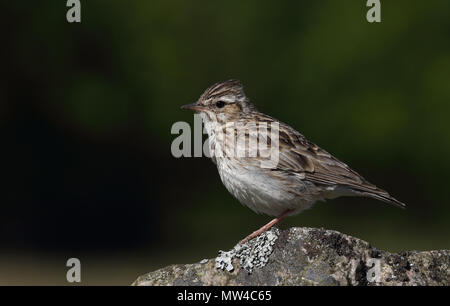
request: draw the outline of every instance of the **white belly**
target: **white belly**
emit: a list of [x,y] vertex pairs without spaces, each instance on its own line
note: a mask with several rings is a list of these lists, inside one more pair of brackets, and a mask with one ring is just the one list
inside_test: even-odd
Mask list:
[[299,177],[292,176],[289,189],[286,184],[271,176],[266,172],[271,170],[256,168],[244,168],[231,158],[225,157],[217,157],[215,150],[215,146],[216,136],[214,131],[220,127],[214,122],[208,120],[202,112],[202,117],[205,123],[205,128],[209,135],[210,147],[210,153],[217,166],[221,179],[227,190],[243,204],[258,213],[262,213],[272,216],[278,216],[286,210],[291,209],[295,210],[290,215],[295,215],[306,209],[311,207],[317,200],[324,200],[314,185],[303,180]]
[[[218,169],[222,182],[230,193],[234,196],[244,205],[256,212],[273,216],[277,216],[289,209],[294,209],[293,215],[297,214],[306,209],[311,207],[313,203],[320,199],[308,192],[297,194],[290,192],[285,184],[265,173],[266,169],[245,169],[236,167],[228,162],[218,159],[217,164]],[[294,182],[299,185],[297,191],[305,190],[309,190],[300,179]]]

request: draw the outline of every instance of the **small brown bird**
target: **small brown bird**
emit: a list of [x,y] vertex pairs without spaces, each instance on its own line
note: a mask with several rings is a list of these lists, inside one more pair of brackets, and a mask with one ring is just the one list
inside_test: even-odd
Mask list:
[[[217,166],[220,177],[227,190],[242,203],[258,213],[277,217],[241,241],[242,244],[264,232],[287,216],[297,214],[310,207],[316,202],[343,196],[358,196],[374,198],[404,208],[405,204],[395,199],[385,191],[370,183],[350,167],[308,140],[300,133],[288,125],[258,111],[245,95],[240,80],[230,80],[214,84],[204,92],[196,103],[181,107],[200,112],[208,135],[211,158]],[[263,139],[271,148],[261,145]],[[254,127],[265,126],[264,132]]]

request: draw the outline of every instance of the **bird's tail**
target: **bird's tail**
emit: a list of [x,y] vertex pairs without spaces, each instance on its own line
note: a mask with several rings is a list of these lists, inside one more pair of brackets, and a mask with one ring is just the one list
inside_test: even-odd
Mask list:
[[359,195],[372,198],[394,205],[403,209],[406,209],[406,204],[403,204],[405,203],[399,201],[390,195],[386,191],[379,189],[375,190],[377,191],[358,191]]

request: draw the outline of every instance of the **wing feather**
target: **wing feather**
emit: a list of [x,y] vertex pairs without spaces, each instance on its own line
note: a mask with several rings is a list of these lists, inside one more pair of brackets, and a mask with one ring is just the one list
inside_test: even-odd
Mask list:
[[[280,122],[279,127],[279,161],[274,171],[284,171],[301,174],[300,176],[314,184],[328,187],[330,186],[343,187],[356,195],[367,196],[402,207],[406,206],[391,196],[385,191],[372,184],[346,164],[308,140],[301,134],[286,124]],[[268,116],[263,115],[267,121],[276,120]]]

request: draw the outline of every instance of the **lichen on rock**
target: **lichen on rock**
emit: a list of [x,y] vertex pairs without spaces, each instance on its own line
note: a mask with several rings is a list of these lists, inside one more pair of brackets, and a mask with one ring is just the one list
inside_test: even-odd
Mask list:
[[375,248],[365,241],[331,230],[311,228],[293,228],[281,231],[273,228],[265,233],[241,246],[237,246],[227,252],[221,251],[216,259],[203,260],[199,263],[169,266],[146,274],[138,278],[132,285],[275,285],[350,285],[367,286],[394,285],[437,285],[446,286],[450,285],[450,250],[426,251],[422,252],[414,251],[391,253]]
[[238,258],[241,268],[245,269],[248,273],[252,273],[253,269],[263,267],[267,264],[269,256],[273,253],[273,246],[279,235],[279,230],[275,228],[271,231],[267,231],[242,245],[239,242],[234,248],[229,251],[219,251],[219,255],[215,260],[217,269],[224,269],[229,272],[233,271],[234,267],[232,261],[233,258]]

